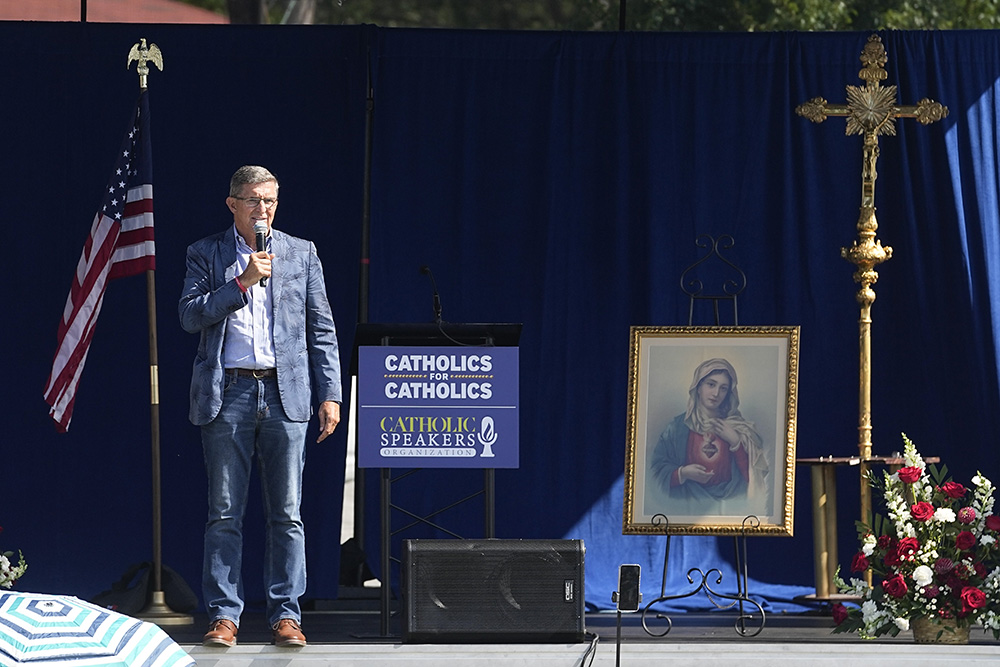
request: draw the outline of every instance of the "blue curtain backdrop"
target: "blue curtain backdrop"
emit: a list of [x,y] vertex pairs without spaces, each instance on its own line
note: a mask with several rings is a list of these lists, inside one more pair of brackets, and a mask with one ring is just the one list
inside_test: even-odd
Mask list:
[[[861,85],[859,55],[869,33],[677,34],[459,31],[319,26],[151,26],[0,23],[0,53],[8,102],[0,107],[6,142],[0,173],[12,201],[7,279],[12,306],[4,336],[10,380],[4,393],[11,413],[0,474],[0,549],[21,548],[31,563],[24,589],[89,596],[106,587],[132,562],[149,558],[149,439],[144,280],[121,280],[109,289],[68,435],[55,435],[41,397],[70,280],[137,91],[136,75],[122,70],[128,48],[142,37],[161,46],[167,70],[150,74],[156,232],[164,502],[164,560],[197,587],[205,501],[199,434],[187,421],[187,384],[196,342],[175,324],[186,244],[229,224],[223,202],[230,173],[247,161],[268,165],[283,181],[278,227],[316,241],[325,269],[347,367],[357,307],[363,180],[366,76],[371,72],[374,103],[371,208],[371,322],[430,321],[432,288],[418,267],[431,266],[450,322],[521,322],[521,467],[497,472],[497,536],[504,538],[581,538],[586,544],[586,596],[590,607],[609,607],[620,562],[640,563],[647,600],[659,594],[664,539],[621,535],[629,326],[687,324],[689,302],[678,286],[681,272],[701,256],[695,237],[728,233],[737,240],[729,257],[747,273],[740,325],[801,325],[797,455],[851,455],[857,451],[858,315],[852,269],[838,251],[854,242],[860,197],[861,141],[837,117],[815,126],[792,111],[812,96],[843,102],[846,85]],[[940,455],[962,482],[979,470],[996,481],[1000,473],[997,433],[1000,260],[997,141],[1000,32],[883,32],[889,78],[904,105],[928,96],[950,107],[948,119],[927,127],[901,119],[895,137],[881,137],[876,190],[880,239],[895,252],[880,269],[873,312],[873,416],[877,452],[899,450],[902,430],[928,455]],[[304,505],[309,543],[311,599],[337,596],[345,427],[332,442],[310,448]],[[798,469],[794,538],[755,538],[749,543],[750,593],[778,610],[813,588],[809,475]],[[394,502],[427,511],[477,488],[482,476],[424,471],[393,488]],[[670,588],[680,590],[688,567],[719,568],[734,588],[730,540],[682,537],[671,544]],[[855,470],[840,472],[841,561],[853,554],[858,481]],[[378,562],[378,474],[367,470],[366,544],[372,566]],[[248,594],[259,593],[260,509],[248,516]],[[473,503],[440,517],[471,538],[482,535],[482,509]],[[710,606],[702,597],[680,607]]]

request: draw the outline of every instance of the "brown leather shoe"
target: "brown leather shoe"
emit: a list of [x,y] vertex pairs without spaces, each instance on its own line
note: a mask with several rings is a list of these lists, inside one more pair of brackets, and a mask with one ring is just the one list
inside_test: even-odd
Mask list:
[[306,638],[302,632],[298,622],[292,619],[286,618],[278,621],[273,627],[273,638],[272,643],[278,647],[301,647],[307,644]]
[[234,623],[227,619],[218,619],[210,623],[209,630],[203,637],[203,646],[210,646],[233,647],[237,642],[236,636],[238,633],[238,629]]

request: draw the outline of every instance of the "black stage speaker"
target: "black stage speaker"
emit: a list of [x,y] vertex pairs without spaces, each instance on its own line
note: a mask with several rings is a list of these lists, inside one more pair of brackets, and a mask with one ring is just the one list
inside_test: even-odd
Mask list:
[[402,636],[404,642],[489,643],[532,642],[576,643],[584,640],[584,546],[582,540],[412,539],[403,542],[402,578],[404,610]]

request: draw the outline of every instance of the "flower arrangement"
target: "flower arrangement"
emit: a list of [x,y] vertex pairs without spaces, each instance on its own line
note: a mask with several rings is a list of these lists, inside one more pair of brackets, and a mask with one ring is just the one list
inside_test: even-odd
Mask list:
[[[27,564],[23,556],[20,551],[18,552],[19,558],[17,565],[12,564],[13,552],[11,551],[0,553],[0,587],[7,588],[11,588],[16,581],[24,574],[27,569]],[[0,534],[4,528],[0,526]]]
[[884,472],[881,480],[870,474],[871,487],[882,493],[887,516],[875,515],[872,526],[857,522],[861,549],[853,558],[851,568],[854,573],[872,572],[872,586],[865,579],[853,578],[847,584],[838,572],[835,582],[841,593],[861,598],[860,608],[848,608],[841,604],[834,605],[835,632],[857,632],[866,639],[907,630],[917,618],[935,622],[939,637],[953,627],[965,629],[978,623],[1000,640],[1000,517],[994,514],[993,484],[980,473],[972,478],[973,489],[950,480],[946,467],[927,466],[913,444],[904,433],[904,467],[893,473]]

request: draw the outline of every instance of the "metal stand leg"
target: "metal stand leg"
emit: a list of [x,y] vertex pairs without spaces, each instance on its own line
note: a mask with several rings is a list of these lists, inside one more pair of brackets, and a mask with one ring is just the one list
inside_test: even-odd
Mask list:
[[[666,586],[670,543],[669,520],[665,515],[659,514],[652,518],[653,525],[662,525],[666,538],[666,545],[660,596],[647,604],[642,611],[642,625],[648,636],[663,637],[672,629],[672,622],[666,614],[658,612],[651,616],[659,621],[665,621],[668,627],[660,633],[650,629],[647,619],[652,606],[660,602],[691,597],[704,589],[707,598],[717,609],[728,609],[738,605],[739,614],[735,626],[736,632],[743,637],[752,637],[758,635],[763,629],[765,622],[764,610],[759,603],[749,598],[747,589],[748,573],[746,554],[746,528],[759,526],[759,519],[754,516],[747,516],[743,521],[743,530],[739,536],[734,537],[736,549],[737,592],[735,596],[714,591],[709,583],[709,577],[713,572],[717,575],[714,582],[717,586],[722,580],[722,572],[715,567],[704,572],[698,568],[691,568],[687,574],[688,583],[696,584],[693,574],[697,572],[701,577],[700,583],[692,590],[686,593],[675,595],[666,595]],[[747,614],[745,608],[747,604],[755,606],[759,613],[760,626],[754,629],[747,629],[747,621],[755,618],[754,613]],[[731,600],[730,604],[720,604],[717,599]]]
[[381,524],[381,559],[380,614],[380,632],[383,637],[389,637],[390,598],[391,588],[391,555],[390,551],[391,523],[391,470],[383,467],[380,471]]
[[616,667],[620,667],[621,645],[622,614],[620,610],[617,613],[616,645],[616,661],[615,663]]
[[484,515],[485,519],[484,532],[484,536],[488,539],[494,538],[496,533],[495,524],[495,469],[484,469]]
[[[380,595],[380,629],[381,637],[390,637],[389,630],[391,592],[391,570],[393,563],[391,552],[393,534],[402,533],[417,525],[428,526],[456,539],[464,538],[435,521],[437,516],[480,495],[484,495],[484,529],[486,538],[495,538],[495,469],[484,469],[484,480],[483,489],[428,514],[422,516],[398,506],[393,506],[391,491],[392,483],[401,481],[420,470],[411,470],[392,478],[392,469],[383,467],[380,471],[380,516],[381,524],[380,547],[381,580]],[[392,526],[393,510],[412,521],[393,532]]]

